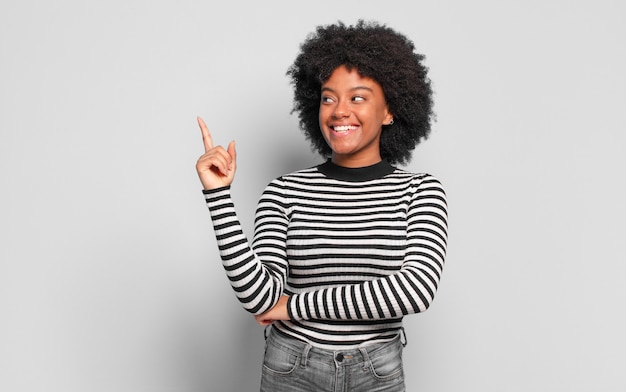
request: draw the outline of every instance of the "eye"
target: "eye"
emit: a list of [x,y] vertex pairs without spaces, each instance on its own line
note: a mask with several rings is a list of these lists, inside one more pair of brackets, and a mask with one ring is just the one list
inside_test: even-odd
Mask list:
[[357,95],[352,98],[352,101],[356,102],[360,102],[365,101],[365,98],[363,96]]
[[333,98],[329,96],[322,96],[321,98],[321,102],[324,103],[329,103],[333,102]]

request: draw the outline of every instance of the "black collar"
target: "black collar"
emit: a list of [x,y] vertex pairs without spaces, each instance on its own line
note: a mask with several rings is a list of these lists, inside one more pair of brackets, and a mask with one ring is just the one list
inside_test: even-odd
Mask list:
[[352,168],[343,167],[335,164],[329,159],[324,163],[317,166],[317,167],[320,172],[328,177],[340,180],[356,182],[363,181],[367,181],[381,178],[393,172],[395,168],[389,164],[385,159],[375,164],[366,167]]

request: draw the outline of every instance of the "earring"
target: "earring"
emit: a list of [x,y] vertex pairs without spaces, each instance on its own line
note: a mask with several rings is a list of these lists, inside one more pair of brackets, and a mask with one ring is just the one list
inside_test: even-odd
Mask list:
[[394,120],[392,119],[389,123],[388,125],[390,126],[394,124]]

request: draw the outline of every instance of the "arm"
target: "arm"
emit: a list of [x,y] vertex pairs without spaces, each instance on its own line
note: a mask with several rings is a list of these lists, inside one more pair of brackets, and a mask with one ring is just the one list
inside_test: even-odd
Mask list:
[[[253,251],[250,246],[237,216],[230,192],[230,188],[236,168],[236,154],[233,141],[226,150],[220,146],[214,147],[211,135],[202,119],[197,118],[202,133],[205,151],[196,164],[196,168],[203,186],[203,191],[210,213],[223,266],[237,297],[245,309],[254,314],[265,312],[276,304],[283,290],[287,268],[285,245],[286,239],[286,218],[276,198],[261,198],[256,220],[264,223],[272,228],[270,244]],[[254,236],[262,238],[269,236],[261,233]],[[272,252],[266,251],[270,247]]]
[[203,191],[205,196],[212,220],[218,247],[224,269],[232,287],[238,299],[246,310],[254,314],[263,313],[275,305],[283,291],[287,275],[286,246],[287,218],[279,204],[275,200],[275,196],[268,199],[267,192],[276,186],[270,184],[259,202],[256,217],[254,251],[250,245],[236,214],[229,187]]

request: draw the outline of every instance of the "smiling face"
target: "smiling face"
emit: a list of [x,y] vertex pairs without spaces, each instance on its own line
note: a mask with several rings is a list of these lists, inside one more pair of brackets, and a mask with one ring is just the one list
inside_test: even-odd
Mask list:
[[393,117],[388,108],[382,88],[379,83],[373,79],[361,76],[356,69],[349,70],[344,65],[335,69],[327,81],[322,84],[319,117],[320,128],[325,139],[332,150],[332,160],[335,164],[346,167],[362,167],[371,165],[381,161],[380,148],[380,137],[382,130],[382,126],[390,123]]

